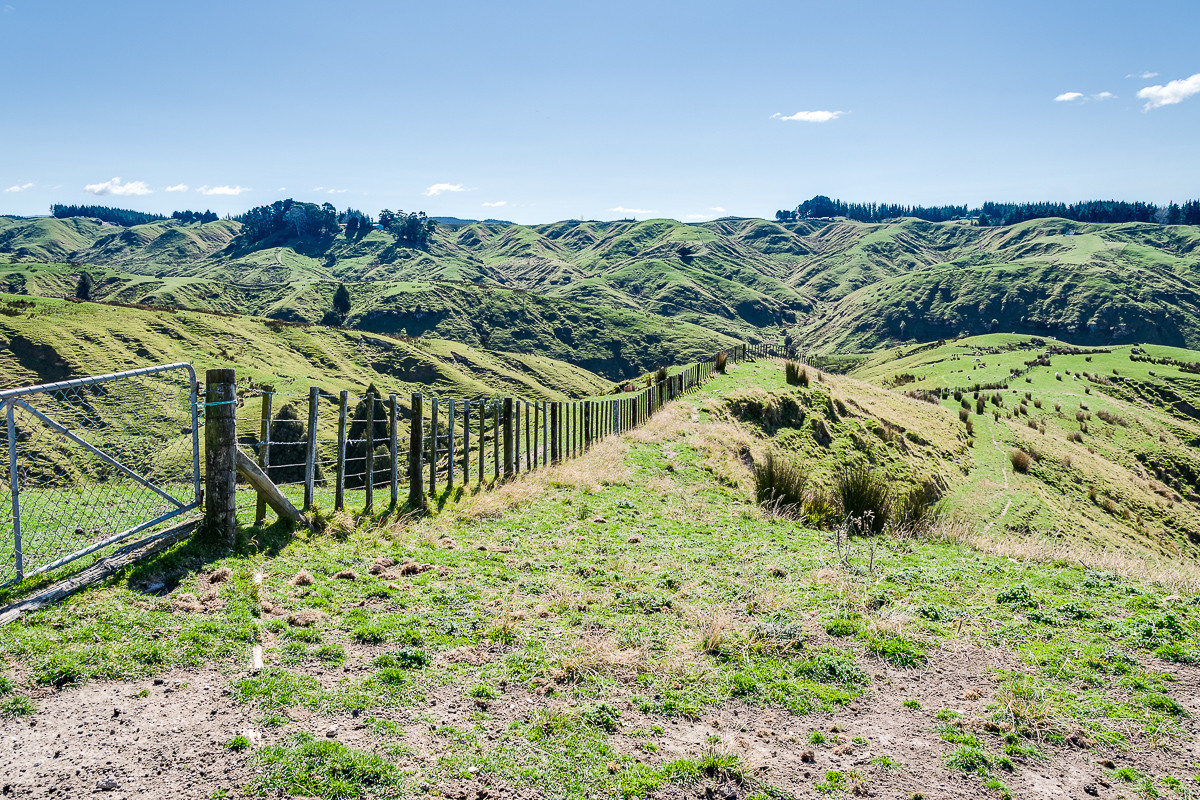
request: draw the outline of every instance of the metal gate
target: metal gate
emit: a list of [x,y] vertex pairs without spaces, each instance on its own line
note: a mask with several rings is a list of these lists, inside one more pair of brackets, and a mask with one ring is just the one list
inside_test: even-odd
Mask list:
[[0,392],[0,462],[3,466],[0,494],[0,582],[10,582],[61,566],[200,506],[199,435],[195,372],[189,363],[177,363]]

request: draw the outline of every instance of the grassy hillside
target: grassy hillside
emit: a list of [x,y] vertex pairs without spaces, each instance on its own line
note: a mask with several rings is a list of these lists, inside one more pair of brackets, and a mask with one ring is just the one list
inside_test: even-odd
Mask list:
[[[898,348],[877,353],[847,376],[827,376],[805,388],[786,387],[777,375],[774,402],[793,396],[804,414],[775,434],[774,443],[809,463],[818,481],[866,457],[882,474],[903,485],[932,476],[944,486],[946,511],[967,521],[981,521],[987,535],[1036,544],[1055,537],[1098,550],[1113,549],[1162,557],[1196,559],[1200,554],[1200,375],[1178,366],[1200,360],[1200,353],[1157,346],[1112,348],[1101,352],[1062,352],[1062,343],[1013,335],[988,335],[932,345]],[[1030,464],[1022,470],[1012,461],[1015,450],[1029,455]],[[813,432],[819,422],[834,434],[824,443]],[[937,404],[914,400],[909,394],[940,395]],[[1137,359],[1169,358],[1175,363],[1155,364]]]
[[[1,630],[0,733],[22,743],[0,753],[0,766],[15,795],[93,792],[99,779],[176,797],[271,793],[326,798],[362,796],[691,798],[908,797],[1188,797],[1193,778],[1200,654],[1197,569],[1188,562],[1162,569],[1118,554],[1062,551],[1043,561],[1010,545],[1000,554],[972,545],[966,529],[856,541],[760,509],[741,447],[757,452],[769,442],[759,424],[730,422],[726,411],[739,396],[784,393],[778,364],[742,364],[659,413],[647,427],[605,442],[575,462],[537,471],[422,520],[366,519],[343,535],[290,536],[277,529],[247,529],[244,553],[216,553],[192,542]],[[830,449],[849,448],[874,409],[890,415],[911,404],[914,424],[900,438],[929,450],[906,434],[955,443],[956,415],[847,378],[808,387],[834,393]],[[263,647],[264,669],[248,669],[252,646]],[[86,744],[97,729],[106,731],[103,749]],[[145,735],[154,725],[179,731],[167,737]],[[985,512],[969,522],[975,533],[988,523]]]
[[49,299],[0,295],[0,385],[5,388],[181,361],[191,362],[202,376],[205,368],[235,366],[240,376],[275,386],[281,392],[304,392],[313,384],[332,392],[344,389],[360,394],[371,381],[384,391],[490,396],[501,391],[528,398],[557,399],[588,396],[609,390],[612,383],[579,367],[548,358],[479,350],[459,343],[431,339],[405,340],[359,332],[278,324],[263,319],[192,312],[152,311]]
[[[414,284],[469,285],[475,299],[480,288],[521,290],[548,298],[675,319],[745,340],[777,339],[781,327],[791,328],[805,348],[820,351],[870,349],[891,343],[1003,331],[1053,336],[1076,343],[1155,343],[1200,348],[1200,232],[1193,226],[1161,226],[1141,223],[1101,225],[1046,218],[1000,228],[907,219],[880,225],[828,220],[781,224],[764,220],[728,219],[690,225],[674,221],[566,222],[530,226],[484,223],[440,227],[427,251],[400,247],[381,231],[350,242],[343,235],[312,243],[284,240],[256,249],[243,245],[237,223],[222,221],[197,226],[165,221],[123,229],[84,219],[0,219],[0,251],[16,261],[61,262],[109,268],[118,279],[109,291],[213,308],[254,306],[254,312],[313,320],[328,310],[317,302],[334,281],[367,286],[355,314],[371,315],[379,298],[409,292]],[[464,325],[455,330],[438,335],[462,339]]]
[[[1055,337],[1081,345],[1145,342],[1200,348],[1200,236],[1193,228],[1163,228],[1151,225],[1082,225],[1056,220],[1039,220],[1003,229],[960,229],[958,236],[943,236],[950,245],[935,256],[940,260],[902,271],[876,249],[867,260],[861,247],[850,252],[876,268],[869,277],[847,265],[839,274],[854,273],[856,281],[833,290],[833,302],[805,320],[798,339],[824,350],[869,350],[896,340],[929,341],[949,336],[1005,331]],[[913,222],[914,227],[944,229],[957,227]]]
[[[664,365],[694,361],[734,344],[735,339],[689,323],[628,309],[568,302],[517,290],[423,281],[368,281],[348,285],[353,307],[342,326],[389,335],[446,339],[481,349],[542,356],[574,364],[614,380],[631,377]],[[331,309],[337,283],[312,281],[257,287],[189,277],[135,275],[110,267],[88,271],[96,283],[91,296],[98,300],[254,315],[295,322],[320,322]],[[47,297],[73,296],[82,268],[67,264],[0,264],[0,284],[12,292]]]

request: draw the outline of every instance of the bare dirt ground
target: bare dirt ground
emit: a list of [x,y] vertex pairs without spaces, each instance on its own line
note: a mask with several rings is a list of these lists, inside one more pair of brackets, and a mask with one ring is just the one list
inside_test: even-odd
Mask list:
[[[0,797],[208,798],[223,789],[236,798],[252,776],[249,755],[230,752],[223,746],[231,737],[251,731],[260,744],[269,744],[300,731],[370,750],[374,736],[363,720],[350,714],[332,717],[293,708],[288,725],[267,731],[255,728],[259,710],[236,702],[229,690],[234,671],[176,671],[152,680],[88,684],[39,697],[39,711],[31,717],[2,721],[0,734]],[[952,747],[940,738],[930,712],[942,708],[960,711],[965,718],[980,715],[993,699],[990,671],[1013,666],[991,651],[967,646],[935,654],[925,670],[901,670],[876,662],[870,691],[836,715],[800,715],[733,702],[709,711],[700,720],[649,718],[625,703],[613,747],[657,764],[697,754],[714,735],[743,760],[757,779],[795,797],[819,797],[813,787],[830,770],[861,773],[862,779],[849,784],[845,793],[884,798],[974,798],[991,795],[977,777],[946,769],[942,759]],[[1146,749],[1123,753],[1097,749],[1086,742],[1042,748],[1049,758],[1023,766],[1003,779],[1016,798],[1133,797],[1132,786],[1114,783],[1103,761],[1153,774],[1173,773],[1189,779],[1188,768],[1200,760],[1193,721],[1200,713],[1200,668],[1156,663],[1179,678],[1177,697],[1187,705],[1192,738],[1184,750]],[[465,696],[463,686],[451,685],[429,690],[425,703],[385,714],[403,727],[405,746],[412,750],[405,767],[428,775],[439,757],[438,725],[484,726],[486,741],[532,711],[570,705],[563,699],[511,688],[497,699],[481,703]],[[511,788],[483,778],[417,784],[416,793],[470,800],[541,797],[537,790]],[[662,790],[652,798],[745,798],[754,786],[728,782]],[[642,752],[632,732],[655,724],[664,728],[656,754]],[[355,658],[347,667],[313,673],[328,686],[369,662]],[[884,754],[900,764],[899,769],[876,766],[870,760]],[[813,730],[826,734],[827,743],[814,747],[808,738]],[[917,700],[925,711],[903,708],[903,700]],[[500,654],[483,649],[478,656],[487,660]],[[868,740],[864,746],[851,743],[857,736]]]

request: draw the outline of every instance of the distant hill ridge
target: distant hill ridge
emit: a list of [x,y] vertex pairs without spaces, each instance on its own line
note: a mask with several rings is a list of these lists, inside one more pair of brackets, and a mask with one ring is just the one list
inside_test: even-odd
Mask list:
[[[862,223],[841,219],[804,219],[791,222],[729,218],[694,224],[665,219],[610,222],[568,221],[536,225],[482,222],[438,226],[425,249],[403,247],[378,229],[352,239],[339,235],[243,251],[235,245],[241,226],[233,220],[186,224],[170,219],[121,228],[78,217],[65,219],[0,217],[0,252],[16,262],[62,262],[105,272],[96,280],[98,296],[117,295],[124,301],[230,309],[302,321],[320,321],[338,283],[348,284],[353,302],[349,325],[411,318],[415,293],[427,300],[433,284],[446,302],[456,293],[518,292],[592,309],[605,308],[643,314],[648,326],[665,317],[740,339],[780,338],[786,331],[798,345],[814,350],[869,350],[889,343],[1004,331],[1043,335],[1083,344],[1152,342],[1200,348],[1200,227],[1141,222],[1100,224],[1049,218],[1000,227],[909,219],[886,223]],[[10,292],[33,292],[22,283],[32,277],[25,266],[0,270]],[[429,335],[448,336],[438,322]]]

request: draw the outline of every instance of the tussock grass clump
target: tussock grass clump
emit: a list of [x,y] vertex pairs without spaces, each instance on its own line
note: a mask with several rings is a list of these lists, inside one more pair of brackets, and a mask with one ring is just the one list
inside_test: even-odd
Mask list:
[[892,519],[894,504],[892,492],[886,481],[873,470],[870,465],[862,463],[839,476],[835,484],[834,492],[843,522],[861,534],[880,535]]
[[938,515],[938,508],[944,492],[942,484],[934,478],[928,478],[913,486],[897,503],[898,508],[896,516],[900,523],[911,531],[926,529],[933,523]]
[[726,373],[728,353],[722,351],[717,353],[715,359],[715,369],[717,373],[722,374]]
[[808,473],[794,461],[781,456],[773,450],[768,450],[764,459],[755,464],[756,501],[772,513],[782,516],[796,517],[800,516],[804,508],[809,478]]
[[1032,464],[1033,459],[1030,454],[1019,448],[1013,448],[1010,452],[1010,461],[1014,470],[1020,473],[1027,473]]
[[666,367],[659,367],[655,373],[654,378],[654,383],[661,383],[667,379],[668,375],[668,371]]
[[810,377],[806,367],[797,362],[788,360],[785,364],[785,374],[786,382],[790,385],[797,385],[807,387],[810,385]]

